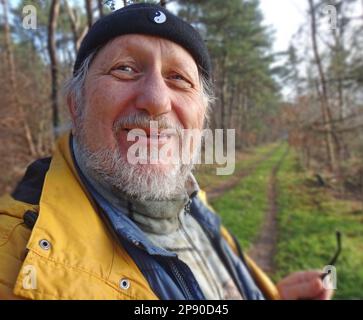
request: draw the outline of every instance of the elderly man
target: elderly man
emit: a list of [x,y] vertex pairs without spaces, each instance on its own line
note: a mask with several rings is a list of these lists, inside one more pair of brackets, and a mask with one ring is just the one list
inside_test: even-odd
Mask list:
[[[168,144],[170,151],[180,145],[181,129],[202,129],[205,123],[210,95],[211,70],[209,56],[203,41],[197,32],[188,24],[161,7],[149,4],[136,4],[119,10],[101,19],[91,28],[83,41],[75,63],[73,77],[67,85],[67,100],[73,125],[71,133],[61,137],[52,158],[42,159],[30,165],[24,177],[11,196],[3,197],[0,204],[0,299],[232,299],[297,298],[326,299],[332,294],[323,288],[319,271],[300,272],[285,278],[275,287],[262,271],[241,251],[237,242],[220,223],[218,216],[205,204],[203,195],[191,173],[192,164],[161,161],[151,164],[129,163],[127,154],[133,144],[129,133],[136,129],[145,132],[144,139],[139,139],[144,148],[156,143],[157,150]],[[150,121],[157,121],[157,134],[150,134]],[[162,135],[162,129],[174,129],[176,134]],[[199,150],[194,147],[191,157]]]

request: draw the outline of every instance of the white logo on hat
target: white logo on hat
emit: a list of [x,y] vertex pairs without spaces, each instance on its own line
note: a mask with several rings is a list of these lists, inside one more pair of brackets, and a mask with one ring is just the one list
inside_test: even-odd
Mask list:
[[166,20],[166,16],[163,12],[159,11],[158,10],[155,14],[154,21],[156,23],[161,24],[165,22]]

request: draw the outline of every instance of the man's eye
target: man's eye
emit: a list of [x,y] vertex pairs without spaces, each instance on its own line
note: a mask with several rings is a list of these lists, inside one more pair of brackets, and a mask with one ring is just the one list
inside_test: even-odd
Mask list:
[[171,78],[176,80],[180,80],[187,81],[184,77],[178,74],[174,74],[176,75],[172,75]]
[[118,65],[120,66],[115,66],[115,67],[111,69],[110,74],[117,78],[121,80],[129,80],[133,79],[137,76],[137,72],[138,73],[136,69],[128,65]]
[[175,80],[177,80],[179,84],[184,86],[187,87],[192,87],[192,85],[189,80],[188,80],[179,74],[175,74],[171,76],[170,75],[170,79]]
[[115,70],[119,70],[127,73],[131,73],[135,71],[134,70],[132,67],[126,65],[122,65],[116,68],[115,69]]

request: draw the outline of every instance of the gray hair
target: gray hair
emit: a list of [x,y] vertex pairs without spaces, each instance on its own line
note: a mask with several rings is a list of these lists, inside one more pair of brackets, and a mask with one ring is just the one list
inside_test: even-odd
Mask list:
[[76,110],[76,114],[78,118],[82,113],[82,107],[83,105],[85,81],[92,61],[96,54],[97,54],[97,50],[95,50],[85,58],[82,64],[75,75],[72,75],[66,82],[63,89],[63,92],[66,97],[71,97],[74,99]]
[[[82,115],[82,107],[83,105],[85,81],[91,64],[94,58],[99,50],[97,48],[87,56],[84,60],[82,64],[75,75],[74,75],[65,83],[63,91],[65,96],[73,97],[75,104],[77,117]],[[206,107],[206,125],[209,121],[209,115],[211,107],[210,107],[215,100],[213,85],[212,81],[204,76],[201,72],[200,74],[200,83],[202,90],[202,98],[204,103]]]

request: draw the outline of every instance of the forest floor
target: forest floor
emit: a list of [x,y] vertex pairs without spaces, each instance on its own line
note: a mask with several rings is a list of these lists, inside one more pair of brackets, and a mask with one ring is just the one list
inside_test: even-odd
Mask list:
[[277,174],[283,162],[289,151],[287,147],[286,150],[278,161],[274,166],[271,171],[268,184],[268,207],[266,211],[264,221],[260,231],[256,239],[253,243],[249,251],[249,254],[254,261],[266,272],[272,274],[275,270],[274,257],[276,253],[277,239],[277,229],[278,197]]

